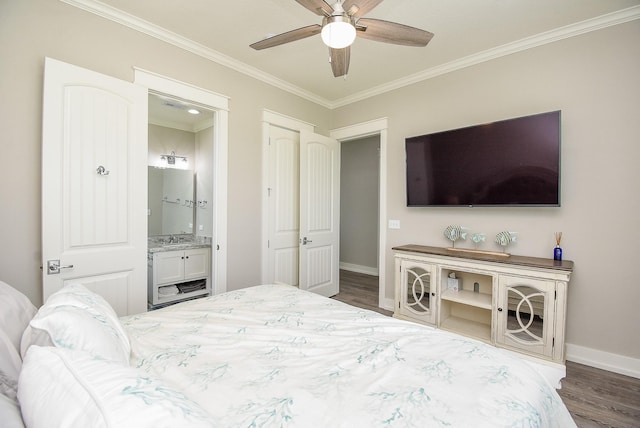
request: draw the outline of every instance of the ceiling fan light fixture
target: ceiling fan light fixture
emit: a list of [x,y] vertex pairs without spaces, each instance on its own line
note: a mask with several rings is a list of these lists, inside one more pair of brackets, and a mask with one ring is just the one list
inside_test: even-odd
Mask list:
[[350,46],[354,41],[356,37],[356,30],[349,17],[342,15],[335,15],[324,18],[323,26],[321,32],[321,37],[324,43],[329,47],[335,49],[341,49]]

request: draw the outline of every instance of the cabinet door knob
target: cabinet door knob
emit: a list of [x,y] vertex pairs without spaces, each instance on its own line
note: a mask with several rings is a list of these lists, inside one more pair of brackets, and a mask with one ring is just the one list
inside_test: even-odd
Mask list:
[[501,312],[504,310],[502,308],[498,308],[498,311]]
[[435,296],[435,292],[432,292],[431,295],[434,296]]

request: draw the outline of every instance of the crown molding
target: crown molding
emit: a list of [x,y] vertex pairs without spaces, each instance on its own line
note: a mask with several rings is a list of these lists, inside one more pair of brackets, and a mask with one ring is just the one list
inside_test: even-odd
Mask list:
[[331,102],[326,99],[256,68],[235,59],[152,23],[96,0],[59,0],[62,2],[99,16],[165,42],[246,75],[328,108],[331,108]]
[[422,71],[398,80],[392,81],[332,102],[331,108],[340,107],[394,90],[448,73],[495,59],[540,46],[601,29],[640,19],[640,6],[632,7],[555,29],[490,49]]
[[334,109],[416,83],[481,63],[543,45],[634,20],[640,19],[640,6],[635,6],[569,25],[493,48],[413,74],[404,78],[392,81],[355,94],[332,101],[283,80],[272,75],[149,22],[95,0],[59,0],[63,2],[148,35],[268,84],[330,109]]

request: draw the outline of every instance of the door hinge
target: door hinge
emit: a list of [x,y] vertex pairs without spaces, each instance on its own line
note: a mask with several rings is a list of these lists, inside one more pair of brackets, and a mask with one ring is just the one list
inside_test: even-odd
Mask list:
[[269,198],[271,196],[271,192],[272,188],[268,187],[267,189],[268,195]]
[[268,239],[267,244],[267,248],[270,248],[270,242]]
[[552,340],[552,350],[555,346],[555,337],[553,337]]
[[557,290],[555,290],[554,293],[554,300],[557,300]]

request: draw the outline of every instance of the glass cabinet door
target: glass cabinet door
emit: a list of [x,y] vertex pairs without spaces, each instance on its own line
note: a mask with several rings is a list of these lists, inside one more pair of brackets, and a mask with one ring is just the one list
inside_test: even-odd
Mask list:
[[555,295],[555,282],[506,276],[501,276],[499,282],[499,289],[500,299],[497,311],[499,330],[495,340],[504,346],[526,351],[533,354],[552,357],[553,345],[553,327]]
[[411,318],[432,324],[435,323],[435,281],[433,281],[432,274],[433,269],[431,265],[407,260],[402,260],[400,268],[402,285],[399,306],[400,313]]

